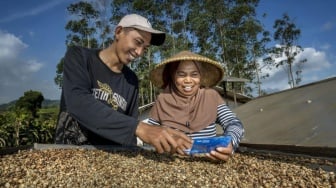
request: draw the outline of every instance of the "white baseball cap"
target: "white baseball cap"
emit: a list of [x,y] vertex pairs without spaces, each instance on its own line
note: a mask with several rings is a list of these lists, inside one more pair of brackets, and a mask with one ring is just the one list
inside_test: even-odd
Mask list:
[[157,46],[162,45],[165,40],[165,34],[164,32],[153,29],[148,19],[136,14],[131,14],[127,15],[122,18],[117,26],[126,27],[130,27],[134,28],[151,33],[152,37],[151,38],[150,44],[155,45]]

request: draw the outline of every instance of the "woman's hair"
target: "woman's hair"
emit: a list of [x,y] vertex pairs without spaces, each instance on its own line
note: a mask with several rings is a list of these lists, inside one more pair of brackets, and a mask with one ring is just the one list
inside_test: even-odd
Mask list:
[[[178,68],[178,67],[181,62],[182,61],[178,61],[170,63],[169,63],[165,65],[165,69],[164,67],[162,78],[163,78],[163,84],[161,88],[163,89],[167,87],[169,85],[174,86],[174,77]],[[192,61],[195,65],[199,72],[202,78],[202,67],[200,62],[196,61]]]
[[165,68],[164,68],[162,77],[163,81],[162,89],[167,87],[169,85],[173,83],[174,83],[174,76],[177,69],[180,63],[180,61],[176,61],[176,62],[169,63],[165,65]]

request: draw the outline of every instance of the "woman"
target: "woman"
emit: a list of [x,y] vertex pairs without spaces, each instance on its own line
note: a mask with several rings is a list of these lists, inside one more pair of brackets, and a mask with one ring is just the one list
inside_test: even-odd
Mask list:
[[[163,89],[151,110],[148,122],[154,125],[161,125],[180,130],[192,138],[207,138],[216,136],[216,124],[219,124],[223,129],[225,135],[231,136],[231,143],[226,147],[219,147],[205,155],[213,160],[228,160],[233,153],[238,147],[244,132],[242,123],[228,107],[222,97],[215,90],[211,88],[221,81],[224,71],[221,65],[217,62],[197,54],[187,51],[183,51],[157,65],[151,72],[151,81],[156,86]],[[190,145],[184,144],[180,144],[177,149],[178,153],[183,154],[183,151],[190,148]]]

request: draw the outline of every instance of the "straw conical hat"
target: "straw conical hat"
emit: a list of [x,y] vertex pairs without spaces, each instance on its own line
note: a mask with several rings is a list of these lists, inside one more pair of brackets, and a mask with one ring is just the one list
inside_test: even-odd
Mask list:
[[190,60],[200,62],[202,66],[201,79],[201,85],[207,87],[211,87],[217,85],[222,79],[224,75],[224,69],[219,62],[215,61],[203,56],[193,53],[189,51],[183,51],[171,57],[156,65],[150,73],[150,79],[153,84],[157,87],[161,88],[164,84],[163,78],[163,72],[167,64],[170,63],[178,61],[186,60]]

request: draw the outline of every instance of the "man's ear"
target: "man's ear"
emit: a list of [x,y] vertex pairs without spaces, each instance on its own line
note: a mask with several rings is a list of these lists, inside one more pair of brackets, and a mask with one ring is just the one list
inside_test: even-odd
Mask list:
[[120,38],[118,37],[123,31],[123,27],[121,26],[117,26],[115,30],[115,39],[116,39]]

